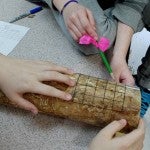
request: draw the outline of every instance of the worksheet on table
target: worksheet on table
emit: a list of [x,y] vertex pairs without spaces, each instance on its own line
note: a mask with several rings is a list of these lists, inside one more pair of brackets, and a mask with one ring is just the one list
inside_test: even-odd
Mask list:
[[16,46],[25,35],[28,32],[29,28],[22,26],[9,23],[1,21],[0,22],[0,53],[4,55],[8,55]]

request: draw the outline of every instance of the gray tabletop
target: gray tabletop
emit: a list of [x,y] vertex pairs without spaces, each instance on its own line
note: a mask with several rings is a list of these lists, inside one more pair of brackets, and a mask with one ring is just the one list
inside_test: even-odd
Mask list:
[[[18,110],[18,109],[0,106],[0,150],[28,150],[26,149],[35,150],[86,150],[89,143],[99,130],[98,128],[93,127],[77,122],[72,121],[67,119],[57,118],[50,116],[38,114],[37,116],[33,116],[29,113],[23,110]],[[99,56],[90,56],[86,57],[79,52],[75,50],[72,46],[63,35],[51,13],[50,9],[45,8],[41,12],[37,13],[34,18],[25,18],[15,23],[16,24],[25,26],[30,28],[30,29],[23,39],[9,55],[12,57],[22,58],[23,59],[46,60],[55,62],[55,63],[69,67],[73,69],[77,72],[85,74],[108,79],[110,77],[102,64]],[[35,5],[28,2],[24,0],[1,0],[0,3],[1,8],[0,11],[0,20],[8,22],[13,18],[35,7]],[[147,132],[144,146],[144,150],[148,150],[148,147],[150,147],[150,126],[147,125],[150,124],[150,110],[145,119],[147,127]]]

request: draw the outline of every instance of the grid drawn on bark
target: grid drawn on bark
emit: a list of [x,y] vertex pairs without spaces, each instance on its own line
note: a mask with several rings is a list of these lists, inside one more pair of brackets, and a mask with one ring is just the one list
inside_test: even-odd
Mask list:
[[[61,99],[32,93],[27,93],[23,96],[27,99],[37,107],[41,113],[45,113],[50,114],[57,116],[68,118],[79,121],[94,125],[103,127],[111,122],[111,121],[121,119],[123,118],[127,120],[128,124],[123,131],[128,132],[134,129],[138,126],[139,119],[140,119],[139,115],[141,103],[140,91],[136,88],[127,86],[110,81],[102,79],[81,74],[75,74],[70,77],[76,79],[76,85],[73,87],[68,87],[67,85],[53,81],[49,82],[44,82],[44,83],[55,87],[66,92],[68,92],[73,96],[72,101],[65,101]],[[17,107],[17,105],[12,103],[1,91],[0,93],[0,104],[9,105],[13,105]]]

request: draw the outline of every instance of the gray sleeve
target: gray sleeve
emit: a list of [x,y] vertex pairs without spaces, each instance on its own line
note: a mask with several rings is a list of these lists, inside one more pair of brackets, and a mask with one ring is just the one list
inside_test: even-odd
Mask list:
[[141,24],[142,17],[142,13],[144,8],[148,2],[150,0],[125,0],[124,2],[120,3],[116,3],[116,4],[113,10],[112,11],[112,15],[120,21],[129,26],[132,27],[135,32],[138,30],[138,25]]
[[147,4],[143,12],[143,20],[145,24],[149,27],[150,27],[150,2],[149,0],[148,6]]
[[44,1],[48,4],[50,8],[56,10],[56,8],[53,4],[53,0],[42,0]]
[[139,85],[145,88],[150,89],[150,45],[145,56],[142,60],[142,64],[138,67],[137,76],[137,81]]

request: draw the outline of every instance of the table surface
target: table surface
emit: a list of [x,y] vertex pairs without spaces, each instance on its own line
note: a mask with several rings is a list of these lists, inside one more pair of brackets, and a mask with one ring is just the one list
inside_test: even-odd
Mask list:
[[[8,107],[0,106],[0,150],[28,150],[26,149],[34,150],[36,149],[41,150],[86,150],[89,143],[99,130],[98,128],[93,127],[77,122],[65,119],[52,117],[52,116],[38,114],[36,117],[26,111]],[[50,9],[45,8],[41,12],[37,13],[34,18],[25,18],[15,23],[16,24],[25,26],[30,28],[30,29],[23,39],[9,55],[13,57],[25,59],[40,60],[45,60],[52,61],[59,64],[72,68],[77,72],[85,74],[108,79],[110,77],[102,64],[99,56],[90,56],[86,57],[79,52],[75,50],[71,44],[67,40],[62,33],[58,26],[53,17]],[[0,3],[1,8],[0,11],[0,20],[8,22],[13,18],[37,6],[24,0],[17,1],[19,0],[1,0]],[[150,126],[147,125],[150,124],[150,110],[145,117],[146,124],[147,128],[146,133],[146,137],[144,143],[144,150],[148,150],[150,146]]]

